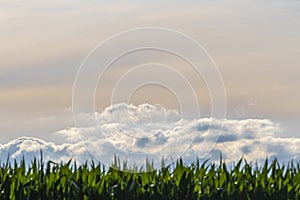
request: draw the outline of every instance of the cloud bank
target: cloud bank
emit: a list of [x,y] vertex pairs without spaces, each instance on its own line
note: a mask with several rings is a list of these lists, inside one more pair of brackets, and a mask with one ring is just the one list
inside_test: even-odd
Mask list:
[[298,159],[300,150],[300,138],[286,138],[276,137],[281,130],[279,125],[267,119],[253,119],[237,120],[206,118],[194,119],[182,119],[177,111],[173,110],[169,110],[159,105],[144,104],[137,106],[125,104],[117,104],[106,108],[102,113],[86,114],[78,114],[77,119],[80,119],[80,126],[70,128],[58,131],[55,134],[56,141],[52,142],[48,142],[32,137],[22,137],[5,144],[0,145],[0,159],[3,161],[8,158],[20,160],[23,156],[29,161],[40,156],[40,150],[43,151],[44,160],[52,160],[56,162],[65,161],[73,158],[80,163],[94,159],[108,165],[113,162],[114,155],[120,156],[121,160],[126,160],[130,163],[144,164],[146,156],[159,164],[162,157],[166,159],[167,163],[173,161],[179,157],[183,157],[186,162],[193,162],[196,158],[209,159],[212,161],[218,161],[220,153],[227,162],[232,162],[236,161],[243,156],[248,160],[261,162],[267,157],[271,158],[275,157],[284,163],[292,159]]

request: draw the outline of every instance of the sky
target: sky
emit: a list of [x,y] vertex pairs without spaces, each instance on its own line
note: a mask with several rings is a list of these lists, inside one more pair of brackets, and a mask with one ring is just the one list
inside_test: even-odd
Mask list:
[[[235,1],[175,1],[169,2],[153,1],[149,2],[131,1],[59,1],[51,1],[47,2],[34,0],[26,1],[1,1],[0,13],[0,144],[6,145],[10,142],[16,142],[19,137],[36,138],[48,142],[61,143],[57,139],[57,131],[70,130],[75,126],[72,109],[72,93],[76,74],[83,61],[94,47],[109,37],[126,30],[143,27],[159,27],[172,29],[183,33],[191,37],[205,48],[215,63],[221,75],[226,93],[226,119],[241,123],[248,119],[270,120],[273,126],[280,126],[279,131],[269,131],[273,137],[287,138],[298,137],[300,110],[300,78],[299,54],[300,50],[300,2],[295,0],[277,1]],[[100,115],[107,107],[111,106],[111,93],[117,80],[130,66],[136,58],[143,62],[149,61],[167,64],[177,70],[188,79],[195,88],[202,117],[208,117],[211,111],[210,96],[203,78],[196,76],[194,71],[181,60],[161,52],[145,51],[127,57],[107,71],[95,94],[96,110]],[[160,85],[148,85],[136,90],[129,102],[137,106],[144,103],[157,104],[168,110],[180,110],[180,106],[174,94]],[[111,49],[123,48],[127,41],[110,47]],[[193,107],[189,107],[187,112],[192,114]],[[166,80],[173,80],[166,75]]]

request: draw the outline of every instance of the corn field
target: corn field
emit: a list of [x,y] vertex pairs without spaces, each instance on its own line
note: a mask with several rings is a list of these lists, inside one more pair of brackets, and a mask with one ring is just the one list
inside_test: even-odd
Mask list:
[[269,161],[266,159],[264,164],[260,167],[249,163],[243,159],[239,160],[236,164],[228,166],[220,159],[220,164],[196,161],[194,164],[185,165],[182,160],[178,160],[173,166],[168,166],[156,171],[133,173],[129,171],[126,172],[115,169],[121,164],[116,162],[114,168],[107,169],[103,165],[93,163],[77,166],[75,162],[70,160],[68,163],[55,163],[51,161],[44,163],[39,159],[35,159],[28,165],[23,161],[11,163],[7,161],[2,163],[0,169],[0,199],[94,199],[111,199],[115,200],[120,199],[141,199],[145,200],[166,199],[178,200],[189,199],[300,199],[300,178],[299,165],[292,162],[286,165],[280,165],[277,160]]

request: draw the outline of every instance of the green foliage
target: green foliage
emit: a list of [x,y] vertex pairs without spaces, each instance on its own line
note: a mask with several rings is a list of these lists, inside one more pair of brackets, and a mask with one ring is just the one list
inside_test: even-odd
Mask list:
[[[7,161],[0,168],[0,199],[92,199],[111,199],[115,200],[120,199],[141,199],[145,200],[166,199],[178,200],[187,199],[300,199],[300,165],[292,162],[285,166],[279,164],[277,160],[274,160],[270,163],[267,159],[262,167],[255,166],[242,159],[234,165],[228,167],[221,159],[218,165],[206,162],[202,163],[199,160],[192,164],[187,166],[180,160],[173,166],[167,166],[157,171],[133,173],[137,168],[129,169],[125,162],[122,166],[128,170],[120,172],[121,166],[120,161],[116,158],[112,168],[106,170],[102,165],[93,163],[77,166],[75,162],[60,163],[60,164],[52,162],[43,163],[42,159],[38,160],[34,159],[31,164],[26,165],[25,161],[11,163]],[[153,169],[151,163],[145,168]]]

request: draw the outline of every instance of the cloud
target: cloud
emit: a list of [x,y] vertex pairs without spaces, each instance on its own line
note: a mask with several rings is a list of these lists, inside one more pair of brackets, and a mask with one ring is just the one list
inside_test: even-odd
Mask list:
[[[186,162],[193,162],[196,158],[209,159],[212,161],[218,161],[221,153],[226,162],[232,162],[236,161],[243,156],[248,160],[261,162],[267,157],[273,158],[276,157],[280,160],[285,162],[293,158],[298,160],[300,149],[300,138],[284,138],[276,137],[281,130],[279,125],[267,119],[253,119],[237,120],[208,118],[192,119],[181,119],[180,114],[174,110],[169,110],[159,105],[144,104],[137,106],[122,103],[110,106],[100,113],[88,114],[78,114],[77,117],[84,126],[74,127],[58,131],[55,134],[56,142],[48,142],[32,137],[21,137],[6,144],[0,145],[0,156],[1,160],[5,160],[9,154],[11,159],[21,159],[23,155],[28,161],[35,157],[39,157],[40,148],[43,152],[45,160],[61,161],[66,161],[73,158],[80,162],[84,162],[93,159],[108,165],[112,163],[115,155],[119,156],[121,160],[126,160],[130,163],[144,164],[146,157],[157,162],[158,165],[163,156],[169,163],[179,157],[183,157]],[[99,123],[95,124],[95,118]]]

